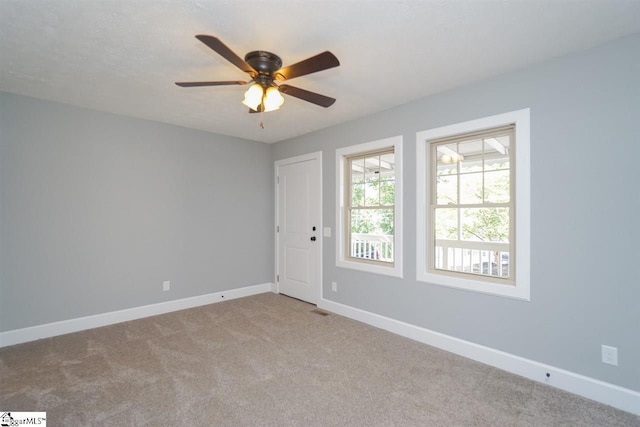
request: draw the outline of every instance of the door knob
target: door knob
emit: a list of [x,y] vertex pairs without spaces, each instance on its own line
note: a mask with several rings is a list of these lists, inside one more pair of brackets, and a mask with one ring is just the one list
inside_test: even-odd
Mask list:
[[312,241],[316,241],[316,236],[313,236],[309,239]]

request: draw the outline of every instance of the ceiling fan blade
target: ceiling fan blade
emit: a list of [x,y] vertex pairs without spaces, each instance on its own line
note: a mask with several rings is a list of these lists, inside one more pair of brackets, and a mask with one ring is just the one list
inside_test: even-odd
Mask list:
[[295,87],[288,85],[279,85],[279,91],[283,93],[303,100],[326,108],[334,104],[336,99],[329,97],[316,93]]
[[242,85],[248,83],[244,81],[212,81],[208,82],[176,82],[175,84],[181,87],[190,87],[211,86],[237,85]]
[[252,77],[258,74],[256,70],[237,55],[217,38],[209,35],[196,35],[195,37],[210,48],[226,59],[240,69],[252,75]]
[[279,80],[286,80],[291,79],[316,72],[335,67],[340,65],[339,61],[329,50],[289,66],[282,68],[275,73],[275,77]]

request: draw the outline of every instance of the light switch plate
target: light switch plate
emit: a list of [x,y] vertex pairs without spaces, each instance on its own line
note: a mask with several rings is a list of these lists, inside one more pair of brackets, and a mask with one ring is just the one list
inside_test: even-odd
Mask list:
[[604,345],[602,345],[602,363],[609,364],[614,366],[618,366],[618,351],[617,347],[613,347]]

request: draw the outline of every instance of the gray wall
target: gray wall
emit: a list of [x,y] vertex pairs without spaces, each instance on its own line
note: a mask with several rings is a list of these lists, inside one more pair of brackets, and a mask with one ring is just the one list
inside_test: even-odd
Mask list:
[[[324,238],[323,294],[325,298],[639,391],[640,387],[640,190],[640,34],[604,46],[440,94],[320,132],[276,144],[272,152],[272,160],[323,150],[323,223],[335,229],[335,149],[396,135],[404,135],[404,279],[397,279],[335,267],[335,238]],[[415,132],[519,109],[531,107],[531,250],[531,302],[526,302],[416,282]],[[619,347],[619,367],[601,364],[601,344]],[[331,292],[330,281],[338,281],[339,293]]]
[[[4,331],[273,281],[273,179],[269,145],[141,120],[127,118],[0,92],[0,331]],[[171,280],[172,289],[166,293],[161,290],[163,280]]]

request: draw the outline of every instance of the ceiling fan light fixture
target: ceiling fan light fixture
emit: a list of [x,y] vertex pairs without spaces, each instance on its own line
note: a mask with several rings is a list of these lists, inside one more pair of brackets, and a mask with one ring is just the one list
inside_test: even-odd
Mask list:
[[257,110],[262,101],[264,93],[262,86],[256,83],[251,85],[244,95],[244,99],[242,103],[253,110]]
[[218,38],[210,35],[200,34],[195,37],[212,50],[250,76],[250,81],[216,81],[176,82],[175,84],[181,87],[193,87],[239,85],[252,84],[245,93],[242,103],[249,108],[249,113],[274,111],[280,108],[284,101],[282,93],[328,109],[337,100],[333,98],[285,84],[278,86],[274,85],[275,80],[284,81],[314,73],[331,68],[339,66],[340,62],[331,52],[326,51],[283,68],[281,58],[275,54],[265,51],[253,51],[246,54],[244,60],[235,53]]
[[273,111],[279,109],[282,104],[284,103],[284,99],[277,88],[272,86],[272,87],[267,88],[264,98],[263,103],[265,112]]

